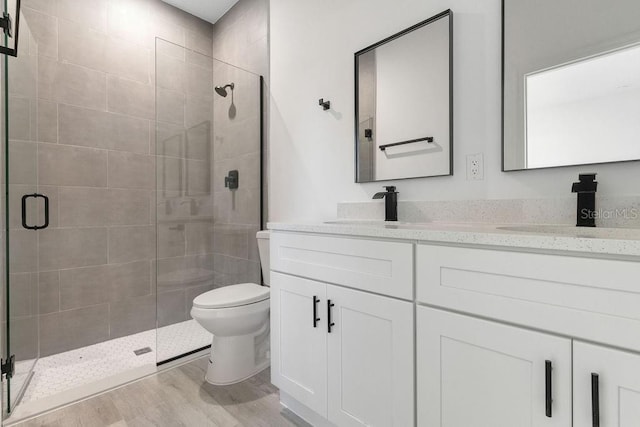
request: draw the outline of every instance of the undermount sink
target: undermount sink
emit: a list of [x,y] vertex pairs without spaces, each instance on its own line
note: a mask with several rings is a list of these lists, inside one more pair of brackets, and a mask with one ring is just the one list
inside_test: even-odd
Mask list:
[[602,228],[580,227],[565,225],[515,225],[513,226],[506,226],[496,227],[500,230],[539,234],[549,234],[567,237],[590,238],[616,239],[633,240],[640,239],[640,230],[636,229],[614,228]]

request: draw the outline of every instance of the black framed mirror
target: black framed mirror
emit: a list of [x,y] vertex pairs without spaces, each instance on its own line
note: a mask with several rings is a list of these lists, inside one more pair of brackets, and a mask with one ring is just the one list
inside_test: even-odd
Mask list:
[[453,14],[451,10],[447,10],[355,53],[355,181],[359,183],[400,179],[453,175]]
[[18,50],[19,29],[20,17],[20,8],[21,0],[6,0],[2,2],[3,3],[2,12],[0,15],[0,37],[2,41],[0,44],[0,53],[16,57]]

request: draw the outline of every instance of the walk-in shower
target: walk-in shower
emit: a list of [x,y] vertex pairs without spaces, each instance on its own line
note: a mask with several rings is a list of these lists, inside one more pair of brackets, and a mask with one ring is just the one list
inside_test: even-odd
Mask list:
[[[192,298],[212,288],[244,282],[260,283],[260,267],[255,236],[262,224],[263,81],[260,76],[211,57],[212,26],[155,1],[109,2],[109,8],[123,7],[122,19],[141,13],[164,13],[161,19],[175,19],[176,25],[159,22],[157,28],[178,28],[187,36],[171,42],[146,34],[123,26],[102,28],[78,2],[78,8],[59,8],[56,12],[39,3],[25,10],[21,24],[21,40],[18,58],[2,58],[2,188],[4,275],[2,342],[3,360],[15,355],[15,375],[4,383],[3,411],[31,414],[155,371],[160,366],[210,347],[212,336],[190,318]],[[59,24],[57,42],[40,39],[43,22],[73,22],[72,30]],[[230,170],[239,172],[238,188],[225,187],[225,178]],[[233,93],[233,115],[227,100],[212,91]],[[49,224],[37,230],[27,226]],[[104,55],[93,54],[96,49],[104,49]]]

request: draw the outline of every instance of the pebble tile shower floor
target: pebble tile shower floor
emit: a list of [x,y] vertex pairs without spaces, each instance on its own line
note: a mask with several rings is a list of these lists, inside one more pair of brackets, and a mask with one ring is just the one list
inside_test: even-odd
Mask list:
[[[136,368],[172,358],[211,344],[213,336],[201,327],[195,320],[187,321],[148,331],[107,341],[70,351],[42,358],[36,363],[34,375],[22,399],[23,403],[34,401],[46,397]],[[134,351],[147,347],[152,350],[137,356]]]

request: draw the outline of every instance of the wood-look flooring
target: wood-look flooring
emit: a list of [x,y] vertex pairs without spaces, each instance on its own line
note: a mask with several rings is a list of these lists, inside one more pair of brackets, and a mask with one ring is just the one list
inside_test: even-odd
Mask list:
[[187,364],[164,371],[139,381],[16,425],[20,427],[75,427],[174,426],[223,426],[305,427],[309,425],[280,405],[278,389],[270,383],[269,369],[243,382],[229,386],[214,386],[203,381],[208,358],[201,358]]

